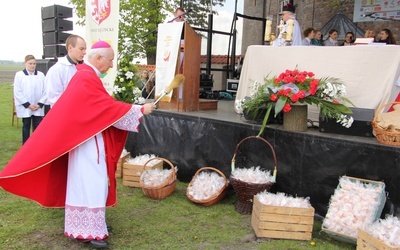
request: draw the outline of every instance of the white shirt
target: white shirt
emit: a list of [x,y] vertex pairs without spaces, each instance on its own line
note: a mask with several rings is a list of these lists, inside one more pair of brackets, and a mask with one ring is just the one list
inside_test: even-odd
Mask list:
[[76,65],[69,62],[66,57],[58,58],[58,62],[49,69],[46,75],[46,79],[45,81],[47,89],[47,103],[45,104],[50,104],[52,107],[67,87],[71,78],[76,72]]
[[27,75],[22,71],[18,71],[15,76],[13,85],[14,91],[14,100],[17,116],[17,117],[22,118],[27,118],[33,116],[44,116],[44,108],[39,108],[38,110],[34,111],[28,108],[26,108],[22,105],[28,102],[31,104],[46,103],[46,94],[45,75],[41,72],[37,70],[37,75],[31,74]]
[[303,39],[302,44],[304,46],[310,46],[311,44],[311,39],[310,39],[307,37]]

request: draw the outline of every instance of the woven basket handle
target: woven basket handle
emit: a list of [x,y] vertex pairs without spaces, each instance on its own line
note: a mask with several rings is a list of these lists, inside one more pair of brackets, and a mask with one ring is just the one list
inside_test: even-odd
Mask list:
[[388,107],[386,106],[391,105],[400,104],[400,102],[391,102],[381,105],[377,110],[376,108],[375,115],[373,121],[376,121],[376,119],[379,113],[381,113],[385,107]]
[[211,170],[216,172],[221,176],[224,178],[225,184],[227,181],[226,176],[219,170],[215,168],[211,167],[205,167],[198,169],[193,178],[194,180],[200,172],[207,170]]
[[174,179],[176,175],[174,165],[168,160],[164,158],[159,157],[155,157],[150,159],[144,164],[143,169],[143,171],[146,170],[146,167],[149,168],[153,167],[151,166],[147,166],[148,163],[154,160],[161,160],[165,162],[170,166],[171,170],[172,173],[168,179],[168,180],[172,180]]
[[235,169],[235,167],[236,155],[238,151],[241,144],[250,139],[257,139],[262,141],[267,144],[270,148],[271,149],[274,161],[273,179],[276,180],[277,168],[277,160],[274,148],[273,147],[267,140],[259,136],[248,136],[241,140],[237,145],[231,162],[231,169],[232,173]]

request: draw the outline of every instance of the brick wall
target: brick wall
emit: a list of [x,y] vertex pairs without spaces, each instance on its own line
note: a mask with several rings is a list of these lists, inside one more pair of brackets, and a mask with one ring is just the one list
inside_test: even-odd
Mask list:
[[[354,5],[354,1],[347,1],[339,8],[331,7],[333,0],[294,0],[294,4],[297,5],[296,12],[296,16],[303,30],[309,27],[320,29],[337,13],[341,10],[351,20],[353,20]],[[272,27],[273,31],[277,25],[278,15],[280,9],[279,4],[282,1],[276,0],[244,0],[244,15],[264,18],[268,15],[274,15]],[[262,22],[247,19],[243,19],[243,25],[242,54],[245,54],[247,46],[253,45],[262,44],[263,35]],[[398,45],[400,45],[400,23],[397,21],[376,21],[372,22],[359,22],[355,25],[364,30],[372,27],[378,35],[380,30],[384,28],[390,29],[394,35],[395,38]]]

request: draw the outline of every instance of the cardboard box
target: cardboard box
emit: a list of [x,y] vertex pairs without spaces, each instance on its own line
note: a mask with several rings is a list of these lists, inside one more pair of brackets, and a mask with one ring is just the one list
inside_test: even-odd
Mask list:
[[[122,184],[125,186],[136,187],[140,187],[140,176],[144,169],[144,165],[136,165],[125,162],[123,165],[123,177]],[[152,166],[147,166],[147,168],[151,167],[151,169],[163,169],[163,161],[156,162],[156,159],[152,161],[157,163]]]
[[120,157],[117,163],[116,176],[116,178],[122,178],[123,174],[123,164],[125,163],[126,159],[130,157],[130,153],[129,152],[124,156]]
[[356,250],[399,250],[400,248],[398,247],[391,246],[387,244],[381,240],[374,237],[361,229],[358,230],[357,246]]
[[253,207],[251,223],[257,237],[262,237],[282,239],[307,240],[311,241],[314,221],[314,208],[296,208],[290,207],[268,206],[261,203],[256,196],[253,203]]

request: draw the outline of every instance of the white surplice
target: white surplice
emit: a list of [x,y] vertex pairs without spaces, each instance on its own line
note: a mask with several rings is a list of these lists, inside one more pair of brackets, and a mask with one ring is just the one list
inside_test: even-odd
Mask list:
[[[108,232],[105,217],[106,202],[108,193],[108,179],[106,161],[105,148],[102,133],[99,133],[69,152],[67,188],[65,211],[65,235],[73,238],[84,239],[95,239],[100,240],[108,237]],[[136,105],[132,105],[130,111],[116,123],[112,126],[125,130],[136,132],[140,122],[140,119],[143,115],[140,110],[142,106]]]

